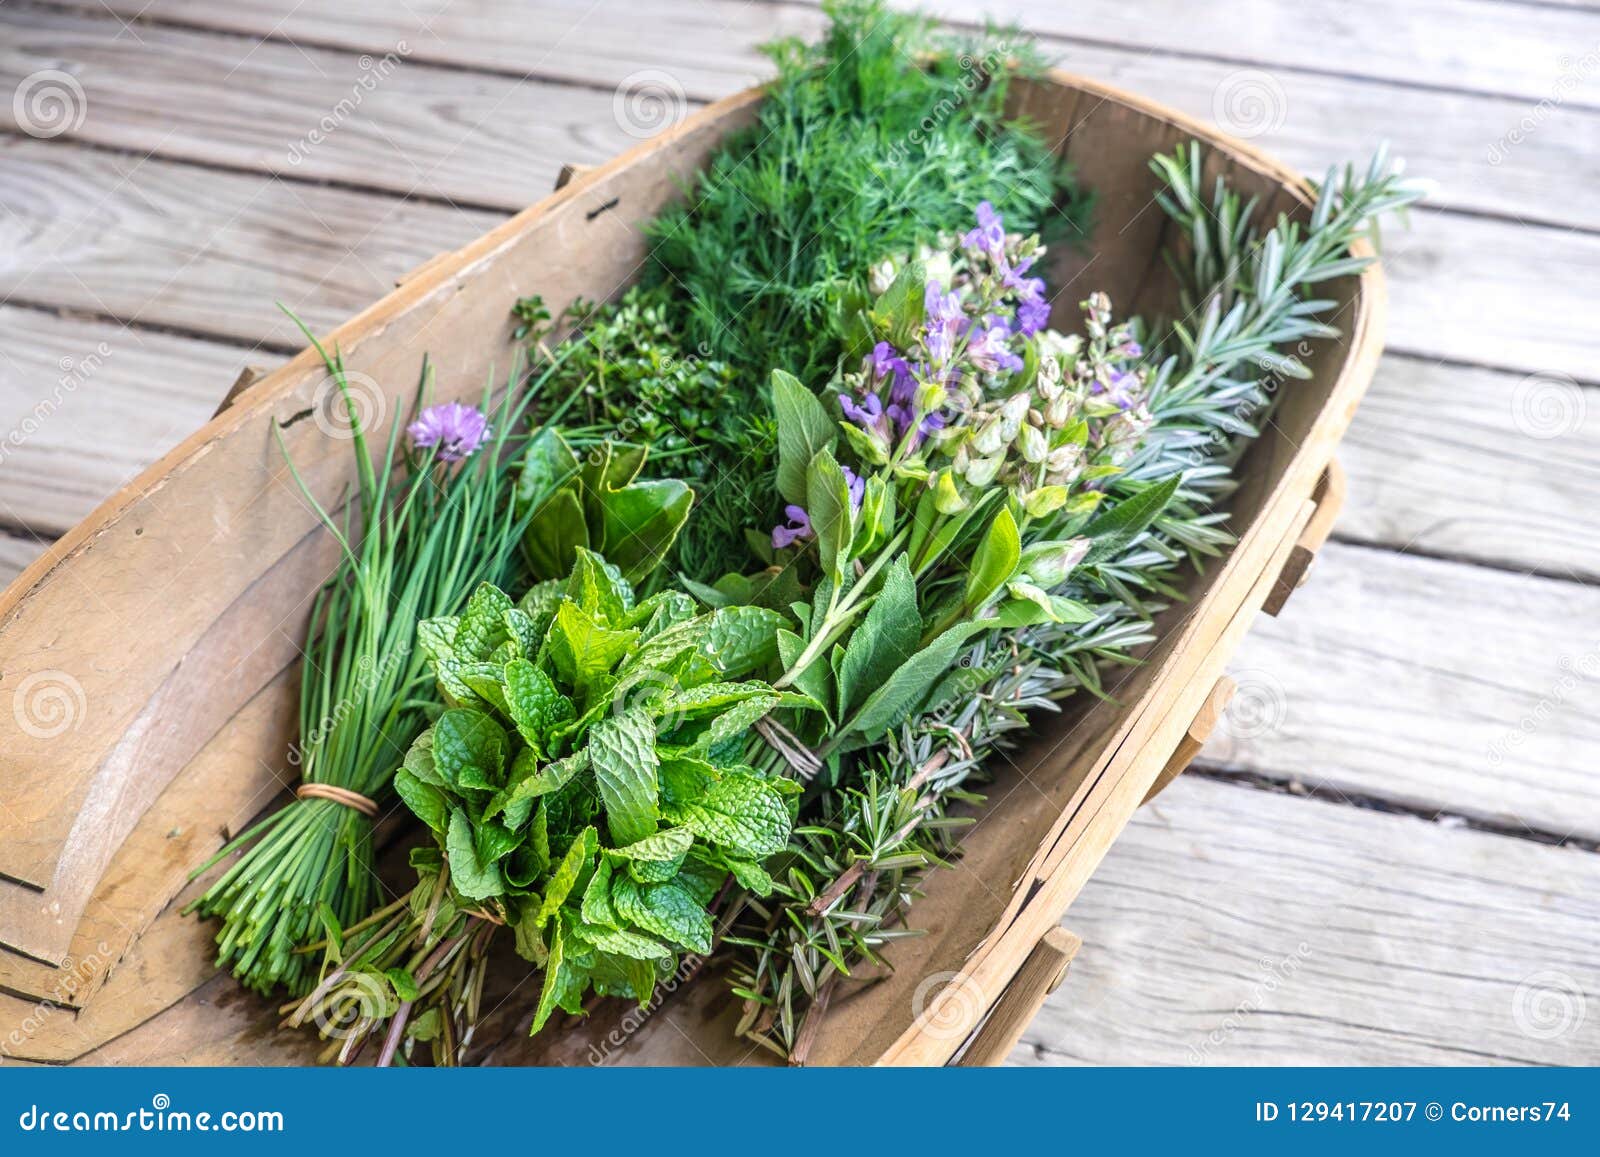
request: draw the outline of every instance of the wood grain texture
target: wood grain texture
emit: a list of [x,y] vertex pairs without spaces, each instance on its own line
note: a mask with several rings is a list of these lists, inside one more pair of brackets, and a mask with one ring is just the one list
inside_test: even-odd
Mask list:
[[1381,363],[1375,381],[1339,452],[1350,478],[1345,508],[1335,530],[1338,537],[1591,582],[1600,579],[1600,526],[1592,516],[1593,496],[1600,483],[1600,390],[1554,377],[1524,376],[1389,354]]
[[[11,16],[0,52],[0,88],[10,93],[30,74],[67,63],[86,94],[87,114],[70,139],[174,159],[385,189],[396,194],[518,210],[548,194],[562,161],[599,161],[635,143],[625,127],[635,123],[614,114],[611,94],[528,78],[474,75],[410,63],[410,43],[374,54],[301,48],[288,44],[151,26],[124,36],[115,19],[24,8]],[[16,110],[9,102],[0,108],[0,127],[17,131]]]
[[756,46],[785,35],[813,36],[825,24],[819,12],[801,6],[717,0],[686,5],[679,0],[637,0],[628,4],[594,4],[581,0],[550,0],[536,5],[514,6],[489,0],[410,0],[406,5],[370,5],[358,0],[325,0],[312,11],[289,0],[258,0],[248,5],[219,4],[211,0],[111,0],[105,6],[124,19],[167,20],[258,36],[277,34],[304,44],[332,44],[363,51],[389,51],[403,38],[417,59],[464,68],[497,70],[519,76],[530,74],[610,89],[630,77],[637,81],[668,79],[691,96],[715,100],[768,77],[771,68]]
[[0,590],[5,588],[21,573],[23,569],[49,548],[49,543],[37,538],[0,531]]
[[[1528,97],[1414,87],[1409,72],[1385,81],[1328,73],[1276,69],[1265,86],[1241,74],[1240,63],[1153,49],[1142,20],[1139,37],[1125,45],[1110,44],[1080,5],[1046,13],[1029,7],[1022,18],[1041,51],[1065,68],[1152,96],[1203,120],[1218,121],[1311,173],[1367,152],[1386,140],[1414,171],[1440,182],[1434,205],[1600,228],[1600,209],[1586,193],[1600,176],[1600,114],[1568,104],[1538,112]],[[191,22],[248,36],[286,38],[382,55],[405,39],[412,59],[471,68],[525,69],[545,52],[553,34],[570,33],[559,54],[533,70],[539,76],[565,76],[605,89],[647,69],[669,94],[681,89],[687,100],[720,97],[772,71],[754,47],[767,33],[751,27],[758,20],[775,34],[812,34],[824,24],[820,12],[791,5],[764,6],[758,17],[744,0],[701,0],[690,6],[657,0],[628,5],[628,29],[613,35],[607,8],[540,4],[530,17],[485,0],[385,7],[338,0],[309,11],[289,0],[226,6],[207,0],[113,0],[106,6],[125,17]],[[1325,34],[1319,48],[1330,58],[1368,58],[1371,49],[1356,27]],[[1176,28],[1209,21],[1192,6],[1176,19]],[[195,127],[202,133],[238,131],[208,118]],[[424,154],[433,147],[427,140],[405,140],[406,150]],[[138,47],[125,35],[116,42],[119,58]],[[473,159],[458,156],[450,161],[451,179]],[[1077,39],[1047,36],[1043,25],[1062,29]],[[1534,131],[1521,131],[1528,116],[1536,116]],[[479,78],[491,93],[495,81]]]
[[1184,0],[1149,0],[1134,6],[1110,0],[1041,5],[1022,0],[892,0],[895,7],[920,9],[946,19],[978,24],[986,19],[1016,23],[1035,33],[1082,37],[1141,50],[1204,56],[1262,72],[1294,69],[1441,88],[1517,96],[1537,101],[1549,96],[1563,75],[1572,77],[1569,102],[1600,107],[1600,76],[1576,59],[1600,46],[1600,12],[1504,3],[1500,0],[1421,0],[1395,5],[1382,0],[1303,0],[1292,5],[1269,0],[1229,0],[1223,20],[1216,6]]
[[1593,840],[1600,837],[1600,772],[1593,757],[1600,740],[1600,588],[1330,542],[1323,548],[1311,577],[1278,619],[1259,621],[1229,667],[1239,689],[1200,758],[1211,765],[1297,779],[1308,786],[1392,800],[1431,811],[1451,811],[1514,828]]
[[479,237],[501,219],[501,215],[395,199],[84,149],[63,141],[0,137],[0,238],[9,258],[0,268],[0,294],[38,304],[235,340],[244,344],[275,343],[274,350],[300,348],[299,332],[274,304],[280,302],[299,313],[314,329],[325,330],[388,292],[395,277],[440,251]]
[[243,349],[89,319],[0,306],[0,517],[49,538],[65,532],[107,496],[208,419],[247,357]]
[[1066,918],[1084,941],[1067,983],[1049,1000],[1011,1060],[1021,1064],[1596,1064],[1600,1056],[1600,856],[1400,817],[1183,777],[1150,808],[1141,809]]

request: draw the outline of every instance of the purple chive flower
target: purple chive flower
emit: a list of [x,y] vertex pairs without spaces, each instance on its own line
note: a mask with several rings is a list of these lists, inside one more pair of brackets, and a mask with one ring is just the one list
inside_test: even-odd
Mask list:
[[787,548],[797,541],[814,538],[814,532],[807,512],[800,506],[791,504],[785,507],[785,514],[789,521],[789,525],[781,525],[773,528],[771,538],[775,550]]
[[978,206],[976,212],[977,227],[970,231],[962,237],[961,244],[963,248],[980,250],[997,258],[1003,250],[1005,242],[1005,233],[1001,216],[995,212],[991,203],[983,200]]
[[455,462],[470,456],[489,438],[490,431],[485,414],[473,407],[453,402],[425,408],[414,422],[407,427],[407,432],[416,448],[437,447],[437,459],[446,462]]

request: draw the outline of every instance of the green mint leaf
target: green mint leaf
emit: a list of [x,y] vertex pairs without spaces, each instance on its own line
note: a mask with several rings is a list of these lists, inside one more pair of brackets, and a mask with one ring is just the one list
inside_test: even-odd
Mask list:
[[427,659],[436,667],[441,662],[456,658],[454,642],[459,620],[454,617],[441,617],[421,621],[417,628],[417,644]]
[[727,865],[739,886],[761,897],[770,896],[774,889],[774,882],[771,877],[759,864],[749,861],[729,859]]
[[711,949],[714,931],[711,918],[691,894],[676,883],[638,884],[628,876],[614,876],[612,887],[612,900],[618,914],[627,922],[692,952],[708,954]]
[[658,816],[658,759],[655,749],[655,726],[645,711],[635,707],[620,715],[600,720],[590,732],[588,750],[606,812],[609,830],[613,843],[626,846],[655,833]]
[[777,657],[777,633],[784,625],[783,616],[774,610],[755,606],[734,606],[713,611],[705,620],[705,639],[699,651],[721,680],[736,680],[770,666]]
[[504,782],[505,765],[509,750],[509,740],[502,726],[488,714],[469,708],[454,708],[443,713],[433,728],[432,752],[436,770],[445,782],[456,788],[494,789]]
[[608,850],[614,855],[631,860],[648,861],[679,861],[693,845],[694,834],[689,828],[677,827],[662,830],[629,845]]
[[444,834],[449,818],[449,806],[444,793],[434,786],[421,780],[411,771],[403,767],[395,773],[393,782],[396,792],[412,813],[436,833]]
[[446,850],[449,862],[452,884],[461,895],[472,900],[484,900],[500,895],[504,889],[504,881],[496,865],[483,863],[478,856],[472,825],[464,812],[458,808],[452,811],[447,829]]
[[458,623],[453,642],[454,658],[466,661],[483,661],[508,637],[503,614],[514,605],[505,593],[489,583],[481,583],[470,597]]
[[672,951],[657,940],[628,930],[617,930],[591,925],[580,925],[574,931],[574,936],[603,952],[639,960],[667,959],[673,955]]
[[742,858],[754,859],[774,854],[787,846],[791,825],[788,807],[782,795],[767,781],[753,774],[728,772],[697,800],[675,805],[673,818],[707,841],[743,854]]
[[634,605],[634,592],[622,576],[621,570],[593,551],[580,548],[567,585],[566,596],[598,621],[613,627],[625,626]]
[[554,622],[546,638],[546,647],[557,672],[564,682],[585,694],[604,677],[632,650],[639,637],[638,629],[615,630],[605,627],[571,601],[564,601],[557,610]]
[[541,905],[534,922],[540,926],[559,911],[598,852],[598,842],[596,830],[592,826],[585,828],[573,842],[550,876]]
[[602,857],[584,892],[581,904],[581,915],[587,925],[620,928],[622,922],[612,903],[611,888],[613,869],[609,861]]
[[503,672],[506,709],[522,737],[536,752],[544,753],[546,737],[554,727],[575,718],[576,712],[572,701],[558,690],[547,674],[533,663],[525,659],[519,659],[505,665]]

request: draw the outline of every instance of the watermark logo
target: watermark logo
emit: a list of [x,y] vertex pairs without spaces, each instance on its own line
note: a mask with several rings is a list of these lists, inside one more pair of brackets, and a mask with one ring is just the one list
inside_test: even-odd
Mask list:
[[49,740],[80,727],[86,711],[86,697],[81,684],[69,673],[59,670],[46,670],[33,673],[22,679],[13,693],[13,712],[15,720],[24,733],[36,739]]
[[1541,371],[1529,375],[1521,380],[1512,392],[1512,419],[1518,431],[1532,439],[1549,440],[1573,433],[1581,427],[1586,417],[1586,397],[1583,387],[1571,376],[1557,372]]
[[1537,971],[1525,978],[1517,988],[1512,999],[1513,1020],[1524,1035],[1537,1040],[1552,1040],[1579,1031],[1586,1018],[1586,998],[1580,985],[1570,974],[1553,969]]
[[624,78],[613,93],[612,111],[615,123],[628,135],[637,139],[648,139],[681,123],[687,112],[687,97],[682,85],[675,76],[665,70],[650,68],[637,71]]
[[35,72],[24,78],[13,94],[13,115],[19,128],[28,135],[42,139],[50,139],[81,129],[87,114],[88,102],[84,90],[76,78],[69,73],[54,68]]
[[388,405],[387,395],[375,379],[365,374],[346,370],[341,374],[328,374],[313,391],[312,404],[313,418],[318,428],[329,437],[349,441],[358,431],[366,433],[382,425],[386,417]]
[[913,1022],[924,1035],[937,1040],[962,1040],[971,1034],[988,1011],[989,1002],[983,989],[971,976],[961,972],[945,971],[928,975],[918,985],[912,998]]
[[1220,127],[1235,136],[1248,140],[1274,132],[1282,127],[1287,117],[1288,99],[1281,83],[1272,73],[1257,69],[1242,69],[1229,73],[1213,91],[1213,117]]

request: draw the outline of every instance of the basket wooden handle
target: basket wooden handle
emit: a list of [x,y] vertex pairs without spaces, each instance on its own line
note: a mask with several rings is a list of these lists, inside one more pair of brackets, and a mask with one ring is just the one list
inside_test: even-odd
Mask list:
[[1293,592],[1307,580],[1318,549],[1325,543],[1342,508],[1346,492],[1346,476],[1337,459],[1332,459],[1324,469],[1311,495],[1316,508],[1286,560],[1278,578],[1263,605],[1263,611],[1277,617]]
[[1225,675],[1219,677],[1166,764],[1153,782],[1141,805],[1149,803],[1188,767],[1201,750],[1234,694],[1237,686],[1232,679]]
[[991,1067],[1000,1065],[1012,1051],[1048,996],[1060,986],[1082,941],[1076,934],[1057,926],[1047,931],[1023,963],[955,1064],[966,1067]]
[[593,165],[567,162],[562,164],[554,185],[554,190],[558,191],[564,188],[575,179],[594,169]]

